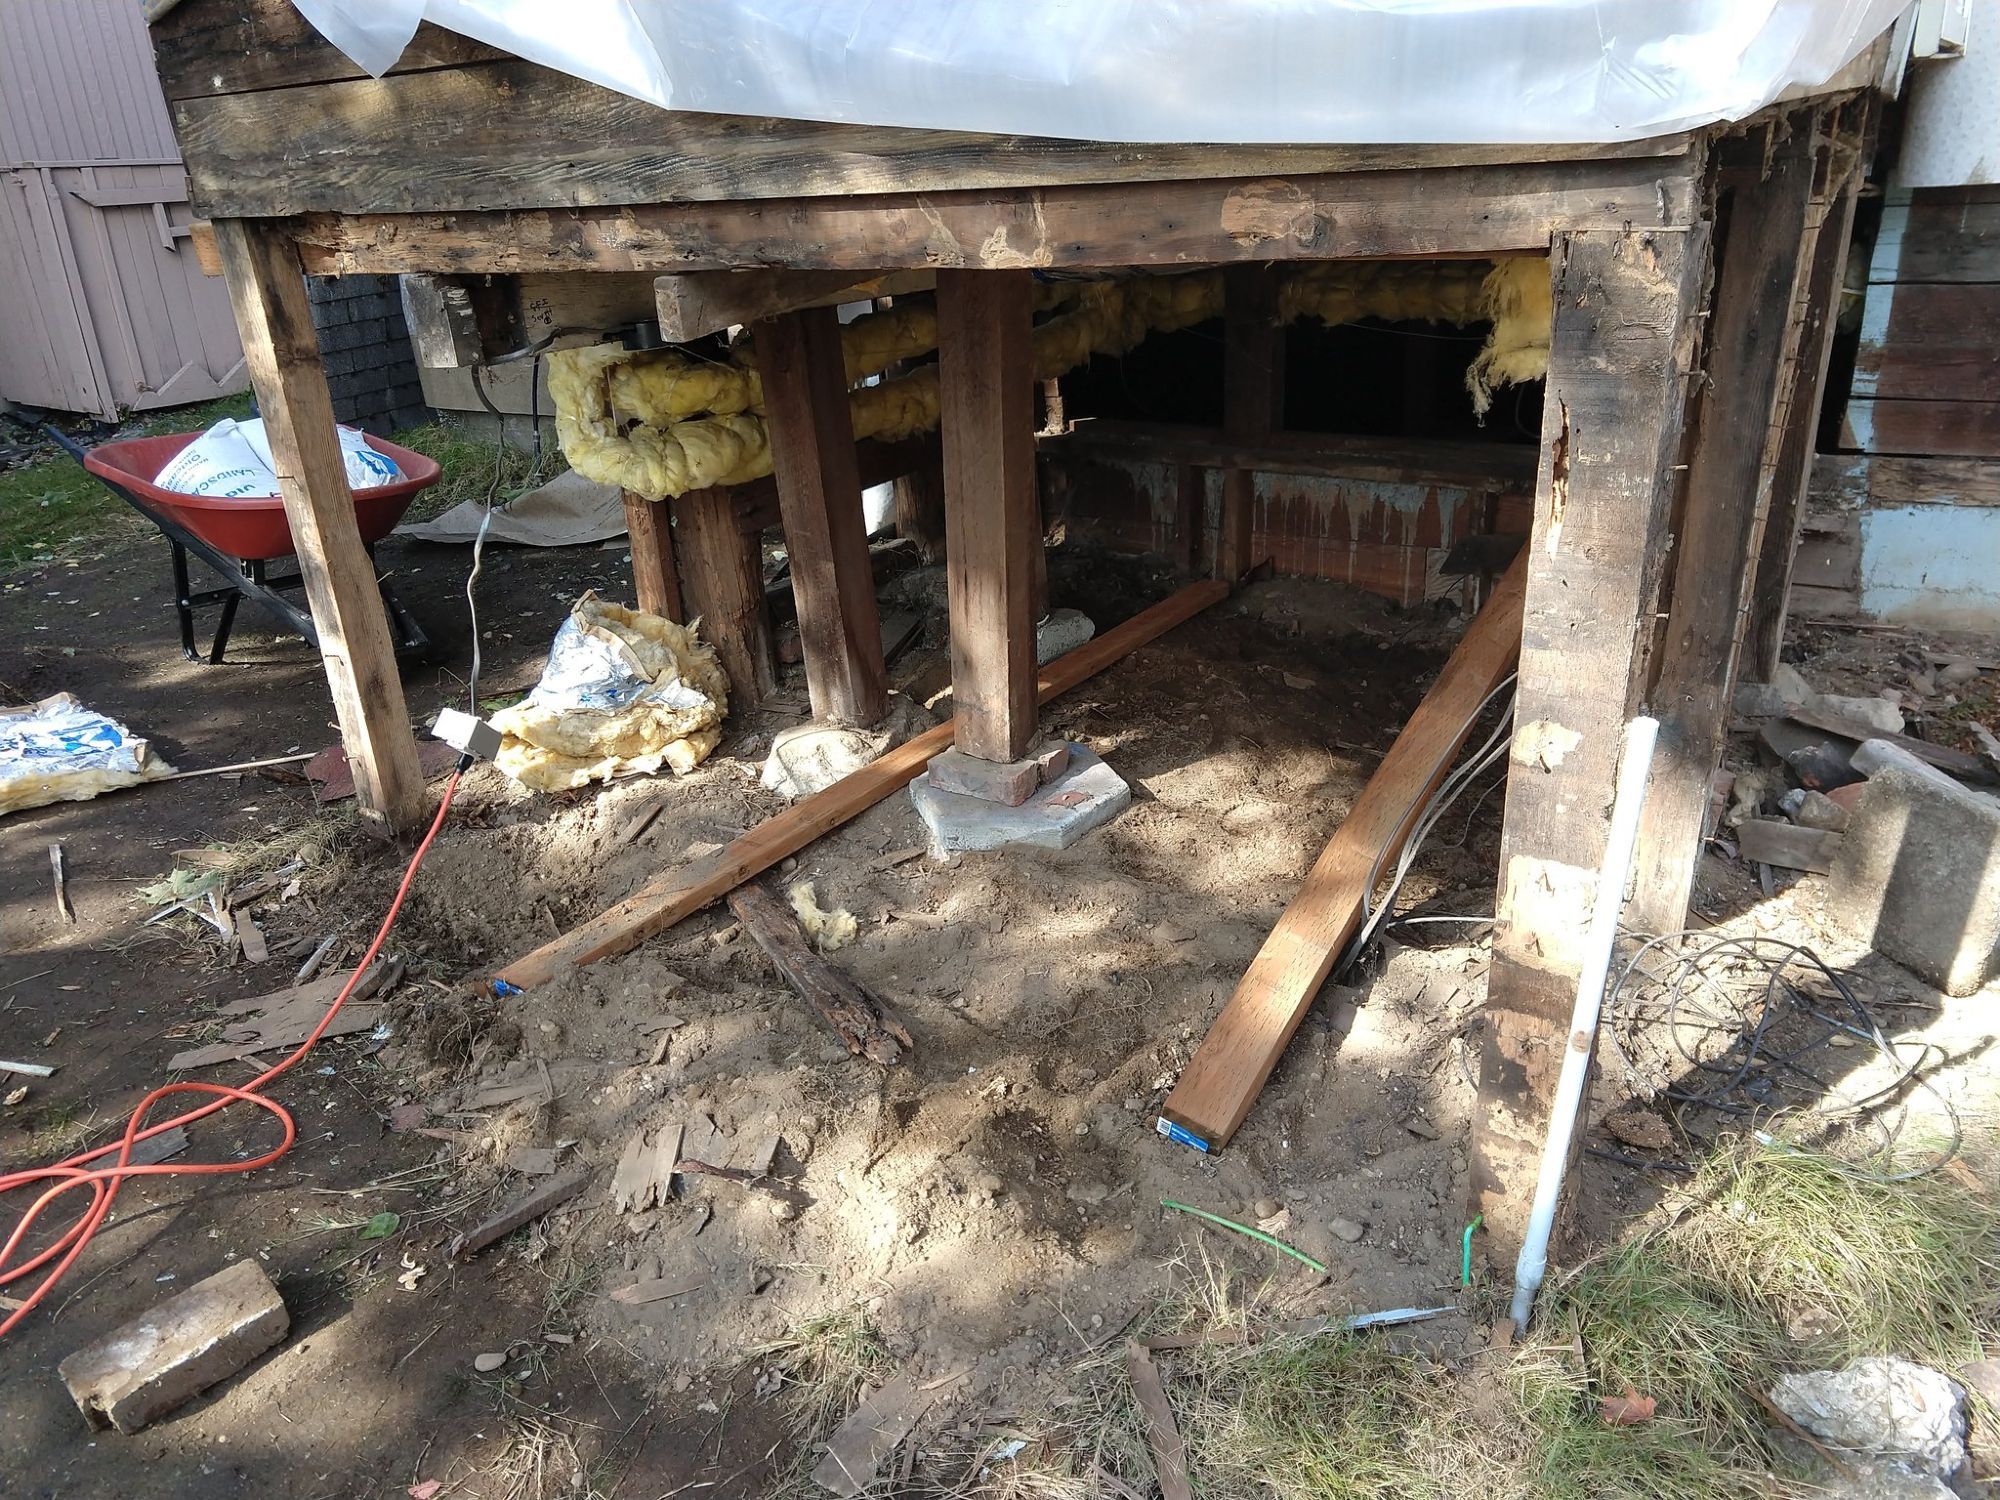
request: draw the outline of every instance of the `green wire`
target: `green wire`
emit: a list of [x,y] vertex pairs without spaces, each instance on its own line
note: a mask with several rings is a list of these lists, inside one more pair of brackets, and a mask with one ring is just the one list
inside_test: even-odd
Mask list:
[[1474,1233],[1483,1225],[1483,1214],[1479,1214],[1465,1229],[1462,1239],[1462,1255],[1461,1284],[1465,1287],[1471,1287],[1473,1276],[1473,1250],[1472,1245]]
[[1174,1200],[1163,1200],[1161,1206],[1189,1214],[1213,1224],[1240,1233],[1285,1253],[1323,1275],[1330,1274],[1326,1266],[1292,1246],[1262,1231]]

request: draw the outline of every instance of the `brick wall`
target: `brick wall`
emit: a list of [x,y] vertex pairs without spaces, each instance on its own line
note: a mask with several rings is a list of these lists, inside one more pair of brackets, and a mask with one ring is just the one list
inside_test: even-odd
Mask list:
[[337,278],[309,277],[307,283],[336,420],[382,436],[429,420],[431,413],[424,400],[405,322],[397,279],[392,276],[353,275]]

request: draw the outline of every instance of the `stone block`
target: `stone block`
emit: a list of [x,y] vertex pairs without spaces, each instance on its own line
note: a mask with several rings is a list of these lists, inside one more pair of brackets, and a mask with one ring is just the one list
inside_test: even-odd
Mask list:
[[1830,870],[1826,911],[1836,925],[1955,997],[1976,992],[2000,963],[2000,801],[1952,782],[1892,766],[1873,775],[1859,798]]
[[1070,745],[1067,769],[1057,779],[1039,788],[1017,807],[940,789],[932,780],[936,765],[911,783],[910,796],[931,835],[931,852],[939,857],[961,850],[988,850],[1017,842],[1055,849],[1065,848],[1130,805],[1129,786],[1097,756],[1080,745]]
[[289,1328],[289,1313],[276,1288],[256,1261],[246,1259],[216,1273],[63,1360],[57,1370],[87,1422],[95,1429],[110,1425],[129,1435],[244,1367],[283,1339]]

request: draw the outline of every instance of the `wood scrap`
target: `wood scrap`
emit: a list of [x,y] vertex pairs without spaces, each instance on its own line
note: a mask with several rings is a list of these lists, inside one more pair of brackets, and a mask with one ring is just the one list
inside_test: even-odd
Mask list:
[[1735,833],[1742,859],[1756,863],[1824,874],[1830,871],[1834,855],[1842,841],[1842,835],[1824,830],[1808,828],[1773,819],[1751,819],[1737,825]]
[[625,1305],[642,1305],[686,1295],[707,1285],[706,1278],[655,1278],[615,1288],[610,1294],[612,1300]]
[[67,890],[66,864],[64,846],[59,842],[51,842],[48,846],[48,856],[52,867],[54,903],[59,916],[66,924],[74,925],[78,920]]
[[591,1174],[587,1168],[579,1168],[538,1188],[513,1202],[452,1242],[447,1253],[453,1260],[463,1260],[477,1253],[500,1239],[574,1198],[588,1182]]
[[834,1433],[821,1460],[812,1471],[811,1480],[838,1496],[857,1496],[873,1484],[883,1463],[905,1439],[925,1410],[937,1399],[936,1391],[923,1391],[904,1376],[889,1379],[879,1390],[862,1402]]
[[1159,1373],[1145,1346],[1134,1340],[1126,1341],[1127,1372],[1144,1419],[1144,1424],[1163,1500],[1194,1500],[1186,1466],[1184,1443],[1178,1431]]
[[[181,1052],[168,1061],[169,1071],[187,1070],[245,1058],[261,1052],[299,1046],[318,1024],[353,971],[329,974],[310,983],[230,1003],[220,1008],[221,1015],[239,1018],[224,1026],[221,1041]],[[366,1002],[392,984],[402,969],[398,960],[374,964],[321,1035],[328,1037],[350,1035],[374,1029],[383,1020],[383,1006]]]
[[473,1091],[464,1099],[462,1108],[469,1111],[498,1108],[532,1098],[545,1102],[552,1102],[554,1094],[544,1079],[539,1076],[533,1079],[515,1080],[484,1086]]
[[263,933],[251,916],[247,907],[239,907],[233,911],[233,924],[236,938],[244,960],[251,964],[260,964],[268,960],[269,952]]
[[56,1070],[54,1066],[18,1061],[0,1060],[0,1072],[4,1072],[43,1078],[51,1076]]
[[[717,851],[653,879],[624,901],[561,937],[516,959],[492,977],[513,989],[530,989],[571,968],[618,955],[702,909],[902,788],[953,742],[954,728],[950,720],[895,748],[821,792],[798,801]],[[1068,691],[1227,596],[1227,584],[1212,579],[1191,585],[1046,666],[1039,675],[1038,690],[1042,703]]]
[[1872,739],[1881,740],[1900,748],[1942,771],[1969,782],[1991,785],[2000,780],[2000,773],[1976,755],[1905,734],[1884,732],[1859,720],[1850,718],[1816,705],[1802,705],[1789,707],[1785,717],[1799,724],[1860,743]]
[[139,1141],[132,1149],[128,1158],[128,1165],[152,1165],[176,1155],[185,1150],[189,1142],[188,1130],[183,1126],[176,1126],[157,1135]]
[[224,904],[233,911],[250,905],[281,889],[291,877],[304,868],[303,861],[294,859],[277,869],[228,893]]
[[1221,1146],[1234,1135],[1342,952],[1359,929],[1381,871],[1395,860],[1425,804],[1449,771],[1488,696],[1514,668],[1521,641],[1528,552],[1524,550],[1500,581],[1315,864],[1299,893],[1281,917],[1164,1104],[1161,1115],[1208,1148]]
[[644,1129],[635,1132],[629,1141],[614,1172],[611,1188],[614,1209],[620,1213],[639,1212],[668,1203],[672,1195],[672,1178],[678,1166],[684,1129],[679,1123],[660,1128],[655,1140],[650,1142]]
[[760,884],[751,883],[731,893],[727,899],[730,910],[794,990],[809,1003],[853,1055],[861,1055],[887,1067],[900,1062],[903,1048],[914,1047],[910,1034],[873,993],[809,945],[787,906]]
[[314,978],[343,935],[343,930],[336,930],[320,942],[302,962],[295,977],[295,984],[302,985]]

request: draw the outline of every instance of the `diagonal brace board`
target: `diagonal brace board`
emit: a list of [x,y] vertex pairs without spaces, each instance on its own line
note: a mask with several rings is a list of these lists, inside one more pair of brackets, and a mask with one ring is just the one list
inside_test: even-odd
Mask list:
[[1512,670],[1519,653],[1526,572],[1525,552],[1505,574],[1312,869],[1298,895],[1284,912],[1164,1104],[1162,1115],[1210,1149],[1225,1144],[1238,1129],[1341,953],[1360,927],[1364,906],[1384,868],[1396,858],[1430,795],[1449,772],[1483,702]]
[[[722,849],[655,877],[618,905],[507,965],[494,980],[521,990],[540,985],[572,967],[616,956],[695,913],[900,789],[925,769],[930,759],[952,745],[953,724],[948,720],[758,825]],[[1192,584],[1048,665],[1038,676],[1039,698],[1046,704],[1225,597],[1229,591],[1218,581]]]

